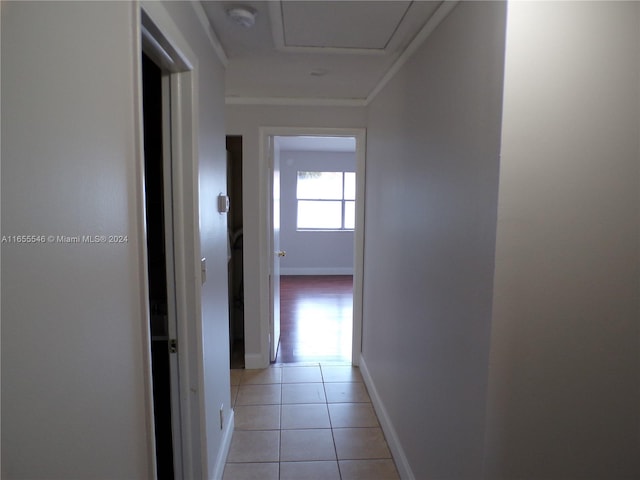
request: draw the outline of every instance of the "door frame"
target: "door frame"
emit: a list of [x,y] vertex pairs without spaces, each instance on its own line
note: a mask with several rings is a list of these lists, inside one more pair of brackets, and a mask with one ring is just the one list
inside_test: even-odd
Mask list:
[[260,319],[261,355],[265,367],[269,364],[271,318],[270,308],[271,302],[269,284],[270,264],[272,256],[270,223],[269,212],[272,204],[269,151],[269,138],[280,136],[342,136],[355,137],[356,141],[356,225],[354,233],[354,267],[352,341],[352,365],[359,366],[362,347],[364,252],[365,206],[366,128],[286,127],[259,127],[259,164],[261,209],[259,209],[260,247],[260,304],[262,305]]
[[[151,1],[134,2],[135,36],[134,70],[136,93],[137,191],[138,216],[137,230],[141,240],[146,238],[143,135],[142,116],[142,79],[141,52],[143,51],[158,64],[163,72],[163,92],[168,85],[171,93],[170,134],[172,202],[168,207],[174,212],[172,238],[174,249],[174,269],[177,354],[171,356],[171,372],[177,374],[177,379],[172,378],[172,417],[174,398],[179,401],[179,414],[171,422],[179,431],[174,433],[174,440],[180,443],[174,446],[174,478],[202,478],[206,472],[206,444],[201,430],[204,423],[204,391],[197,385],[203,385],[203,354],[201,345],[202,331],[196,319],[201,318],[201,284],[195,280],[200,278],[200,257],[198,166],[197,144],[195,134],[198,130],[196,57],[162,4]],[[142,326],[145,342],[144,372],[146,417],[148,444],[148,465],[153,478],[157,478],[151,358],[150,315],[148,300],[149,285],[147,275],[148,258],[146,241],[140,241],[139,253],[141,309],[143,313]]]
[[[280,246],[279,238],[280,226],[280,216],[279,212],[280,204],[280,148],[274,136],[267,136],[268,145],[269,173],[268,177],[270,197],[268,212],[269,249],[271,256],[269,263],[269,345],[269,356],[270,362],[275,362],[278,352],[280,337],[280,258],[279,254]],[[278,176],[276,183],[276,171]],[[276,223],[277,225],[277,236],[276,233]]]

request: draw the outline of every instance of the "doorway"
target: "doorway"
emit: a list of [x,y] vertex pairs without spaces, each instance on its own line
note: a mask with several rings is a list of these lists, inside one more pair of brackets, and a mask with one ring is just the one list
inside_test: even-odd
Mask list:
[[171,333],[176,329],[170,324],[175,322],[175,298],[173,268],[173,243],[171,210],[172,198],[170,175],[171,163],[166,153],[170,136],[163,125],[168,117],[167,106],[168,91],[163,86],[162,70],[144,52],[142,56],[143,128],[145,194],[148,295],[150,319],[152,376],[157,479],[170,479],[175,477],[175,462],[181,458],[174,454],[174,440],[172,420],[178,407],[172,399],[171,363],[175,361],[172,357],[172,340],[176,337]]
[[227,192],[231,203],[227,217],[227,225],[229,241],[228,279],[229,293],[229,316],[230,364],[233,369],[244,368],[245,363],[244,355],[245,351],[244,340],[244,288],[243,265],[243,218],[242,197],[243,193],[242,176],[242,165],[243,159],[242,136],[227,135],[226,139],[227,159]]
[[[338,362],[358,365],[361,350],[363,237],[364,225],[364,129],[327,129],[261,128],[263,151],[269,159],[265,180],[269,197],[265,214],[267,227],[268,293],[270,308],[268,323],[271,362],[309,361]],[[304,185],[316,184],[316,191],[334,190],[328,199],[323,193],[316,199],[311,192],[304,193]],[[317,331],[326,333],[332,330],[336,335],[318,342]],[[351,156],[351,167],[344,159]],[[347,316],[347,335],[343,332]],[[294,355],[305,350],[309,355]],[[323,303],[330,310],[318,308]],[[311,219],[321,221],[315,225]],[[351,145],[344,152],[346,143]]]
[[[147,103],[149,111],[145,117],[145,79],[140,75],[139,107],[140,170],[139,195],[141,220],[140,235],[146,239],[141,254],[145,268],[155,264],[141,279],[145,296],[149,353],[155,349],[155,359],[150,356],[145,374],[147,392],[150,468],[157,470],[157,478],[199,478],[203,476],[203,452],[207,450],[202,433],[206,411],[216,409],[206,404],[202,388],[194,392],[192,385],[197,384],[204,360],[199,339],[201,335],[197,321],[201,314],[201,284],[192,280],[200,278],[201,268],[197,222],[199,204],[198,191],[194,187],[198,181],[197,152],[194,131],[198,131],[194,78],[198,72],[193,68],[195,56],[183,38],[167,24],[164,9],[151,1],[140,7],[140,73],[144,74],[142,61],[155,67],[152,75],[154,95]],[[166,287],[166,319],[164,313],[165,307],[156,307],[152,299],[156,297],[154,282]],[[147,225],[147,206],[158,210],[148,215],[154,217],[156,226]],[[155,276],[159,264],[164,264],[165,273],[164,283]],[[145,129],[146,125],[155,125],[155,132],[150,139]],[[164,256],[164,261],[151,259],[159,250]],[[146,152],[146,144],[155,144],[153,152]],[[159,399],[155,398],[157,387],[162,385]],[[171,448],[172,472],[169,464],[169,444]],[[152,193],[157,199],[146,198]],[[164,247],[159,243],[163,237]]]

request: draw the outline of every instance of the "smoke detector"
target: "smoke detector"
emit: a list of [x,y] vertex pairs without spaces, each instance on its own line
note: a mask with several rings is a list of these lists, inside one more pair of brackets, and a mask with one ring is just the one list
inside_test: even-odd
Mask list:
[[235,6],[230,8],[226,12],[228,17],[235,23],[245,28],[251,28],[255,23],[256,15],[256,11],[250,7],[242,6]]

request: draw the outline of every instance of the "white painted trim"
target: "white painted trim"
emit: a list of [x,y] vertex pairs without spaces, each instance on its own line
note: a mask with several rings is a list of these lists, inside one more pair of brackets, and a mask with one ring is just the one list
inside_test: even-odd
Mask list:
[[301,46],[292,46],[286,45],[285,41],[282,8],[282,1],[269,1],[269,14],[271,21],[271,27],[274,44],[276,50],[286,53],[309,54],[336,54],[359,55],[372,55],[381,56],[389,53],[389,48],[352,48]]
[[271,22],[271,26],[272,36],[276,49],[279,50],[284,46],[284,27],[282,17],[282,11],[280,1],[271,1],[266,3],[268,3],[269,15]]
[[208,447],[204,430],[206,414],[206,407],[204,395],[204,354],[202,346],[201,303],[200,276],[200,254],[198,171],[198,60],[185,38],[162,3],[144,0],[139,4],[141,11],[141,22],[164,52],[164,58],[171,60],[163,67],[171,73],[172,96],[172,159],[173,191],[175,258],[176,306],[178,321],[178,357],[182,440],[182,459],[183,471],[175,473],[178,478],[198,478],[207,475],[209,470]]
[[267,356],[263,353],[255,354],[245,354],[245,369],[260,369],[265,368],[269,365],[268,352],[268,345],[267,348]]
[[455,7],[459,2],[459,0],[445,0],[438,8],[429,19],[407,47],[397,59],[371,92],[366,99],[366,103],[368,106],[377,95],[398,72],[415,52],[426,40],[437,27]]
[[352,346],[352,364],[355,366],[359,365],[362,351],[363,305],[364,261],[365,237],[365,206],[366,184],[366,130],[362,129],[356,137],[356,204],[355,219],[354,242],[354,265],[353,288],[353,319]]
[[180,30],[173,20],[163,4],[159,2],[151,0],[141,0],[140,6],[144,14],[146,14],[153,23],[156,31],[160,33],[163,38],[159,42],[165,50],[169,51],[178,57],[176,64],[179,69],[173,71],[183,71],[193,69],[196,58],[188,43],[184,38]]
[[150,478],[157,478],[155,432],[154,419],[151,342],[148,271],[148,260],[146,236],[145,186],[143,110],[142,101],[142,67],[141,56],[137,53],[142,51],[141,32],[141,11],[137,4],[133,1],[133,29],[134,49],[136,53],[133,57],[134,80],[135,84],[134,91],[135,130],[134,135],[136,146],[136,157],[135,161],[136,181],[135,201],[136,205],[136,233],[138,240],[138,260],[139,284],[141,320],[142,338],[145,342],[143,350],[143,367],[145,418],[146,435],[147,439],[146,452],[147,456],[146,461]]
[[363,355],[361,355],[359,367],[377,416],[396,465],[400,478],[407,480],[415,480],[415,476],[412,471],[409,463],[396,431],[379,394],[375,386],[375,384],[368,369]]
[[[176,266],[174,255],[174,240],[176,233],[174,222],[174,211],[173,207],[174,197],[174,188],[173,175],[163,174],[163,181],[164,205],[172,208],[164,208],[165,252],[166,275],[167,306],[168,334],[170,339],[178,339],[178,327],[175,265]],[[179,454],[174,456],[174,472],[179,472],[183,476],[184,470],[182,449],[184,431],[182,427],[182,395],[179,383],[180,375],[179,355],[169,355],[170,377],[172,382],[171,395],[172,445],[174,450],[179,448]],[[175,75],[163,75],[161,79],[162,89],[162,142],[163,172],[172,172],[174,168],[173,141],[176,133],[172,127],[174,122],[173,117],[177,114],[171,102],[176,98],[172,93],[175,83]],[[178,379],[178,386],[174,381]]]
[[227,96],[225,99],[225,104],[230,105],[254,105],[277,106],[302,106],[343,107],[362,107],[366,106],[366,99],[354,98],[308,98],[286,97],[251,97]]
[[[269,296],[269,331],[268,335],[269,343],[269,358],[270,362],[276,362],[280,338],[280,258],[278,253],[278,256],[272,255],[269,262],[269,291],[272,292]],[[277,236],[275,227],[276,225],[275,219],[280,216],[274,214],[276,201],[280,203],[280,192],[275,189],[276,184],[275,177],[277,172],[278,179],[280,176],[280,148],[279,143],[269,138],[269,148],[268,152],[269,166],[268,204],[269,208],[268,215],[268,229],[269,249],[273,254],[280,249],[280,226],[278,221],[278,225]],[[278,303],[274,302],[276,297],[275,292],[277,292]]]
[[199,0],[192,0],[191,4],[217,56],[221,63],[227,68],[229,62],[228,57],[216,33],[211,24],[202,4]]
[[353,267],[329,267],[325,268],[321,267],[288,267],[290,268],[281,267],[280,272],[281,275],[353,275],[354,269]]
[[199,232],[193,229],[193,222],[190,218],[194,200],[189,186],[195,158],[194,146],[189,136],[194,126],[193,102],[195,98],[194,73],[188,72],[172,76],[172,128],[181,134],[172,139],[173,163],[172,173],[174,185],[174,208],[176,280],[176,300],[178,319],[178,344],[182,417],[184,464],[185,469],[184,478],[191,478],[195,472],[200,472],[206,458],[206,445],[201,442],[202,434],[201,429],[204,422],[199,423],[204,417],[204,411],[192,392],[197,392],[197,397],[203,396],[202,388],[197,387],[203,384],[199,374],[203,356],[196,338],[203,338],[197,320],[199,316],[199,292],[193,291],[198,282],[190,281],[194,270],[190,256],[199,249],[194,246],[199,238]]
[[287,45],[280,46],[276,45],[277,50],[285,53],[302,54],[334,54],[355,55],[359,55],[382,56],[388,54],[388,49],[383,49],[351,48],[347,47],[343,48],[337,47],[324,47],[302,46],[285,46]]
[[234,410],[230,408],[230,414],[222,436],[221,444],[212,473],[211,480],[219,480],[223,478],[224,471],[233,435],[235,419],[234,416]]
[[[271,193],[269,187],[270,163],[267,137],[263,135],[263,131],[259,128],[259,151],[258,174],[259,181],[258,192],[259,203],[261,206],[258,217],[258,237],[259,253],[258,272],[259,296],[258,300],[259,328],[259,348],[257,352],[250,353],[245,349],[245,368],[265,368],[269,366],[270,340],[270,274],[271,270],[270,261],[270,246],[272,241],[269,234],[269,208],[271,200]],[[245,331],[245,339],[249,337]],[[248,324],[245,320],[245,330]]]
[[[354,270],[353,311],[352,364],[358,366],[362,345],[362,312],[364,265],[364,223],[365,217],[364,204],[365,192],[366,130],[362,128],[264,127],[259,127],[259,197],[261,201],[261,207],[259,211],[259,246],[260,250],[259,273],[260,351],[252,354],[251,365],[257,365],[249,367],[249,355],[245,355],[245,368],[264,368],[268,366],[270,321],[269,314],[269,265],[271,256],[268,220],[268,211],[271,200],[269,192],[268,141],[269,136],[348,136],[356,138],[356,171],[357,175],[356,196],[356,227],[354,237]],[[256,363],[261,359],[263,363]]]

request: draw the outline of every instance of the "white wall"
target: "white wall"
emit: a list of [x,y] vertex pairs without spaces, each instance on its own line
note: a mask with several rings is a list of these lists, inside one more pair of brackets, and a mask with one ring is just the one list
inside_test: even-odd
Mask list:
[[366,120],[366,109],[358,107],[293,107],[228,105],[226,109],[227,135],[243,135],[243,193],[244,297],[245,341],[245,361],[248,368],[264,367],[268,365],[268,331],[264,326],[268,324],[260,319],[269,312],[269,300],[267,295],[260,292],[268,292],[268,271],[261,271],[260,256],[260,238],[266,244],[267,226],[259,224],[259,211],[263,209],[268,198],[265,186],[259,182],[266,166],[259,164],[259,128],[263,126],[274,127],[347,128],[364,128]]
[[639,341],[640,304],[639,211],[640,207],[639,96],[640,5],[636,2],[516,2],[509,5],[499,206],[486,458],[486,478],[609,479],[640,478],[640,350]]
[[2,478],[148,478],[146,418],[142,313],[138,255],[142,239],[137,235],[136,188],[136,150],[134,117],[133,6],[123,3],[5,3],[2,5],[2,234],[87,235],[127,234],[129,243],[106,245],[2,245]]
[[369,107],[367,138],[366,218],[364,293],[363,359],[405,457],[395,456],[407,478],[474,479],[481,478],[489,347],[498,182],[505,4],[497,2],[468,2],[457,6]]
[[[136,109],[137,31],[135,5],[121,2],[2,2],[2,234],[89,235],[127,234],[127,244],[97,245],[2,245],[2,478],[150,478],[152,466],[144,376],[149,341],[144,338],[144,294],[141,283],[145,275],[140,259],[144,239],[138,233],[144,219],[139,208]],[[225,221],[203,208],[200,220],[202,254],[208,258],[208,280],[203,289],[201,330],[203,335],[201,378],[207,378],[203,390],[197,383],[198,403],[210,406],[202,439],[208,443],[202,470],[211,472],[221,443],[216,413],[220,403],[229,404],[226,278],[226,230]],[[189,4],[170,5],[173,18],[198,56],[199,118],[200,197],[203,204],[213,203],[213,199],[224,187],[223,74]]]
[[356,172],[356,153],[330,152],[289,151],[281,150],[280,156],[281,213],[280,246],[288,254],[280,261],[282,275],[310,274],[353,274],[354,256],[354,231],[297,231],[297,201],[296,192],[298,171],[345,171]]

